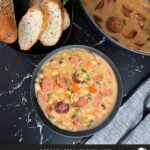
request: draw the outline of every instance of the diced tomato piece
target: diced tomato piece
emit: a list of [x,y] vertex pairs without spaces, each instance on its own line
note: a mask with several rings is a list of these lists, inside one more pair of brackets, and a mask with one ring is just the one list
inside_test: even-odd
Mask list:
[[65,88],[69,87],[69,83],[66,77],[62,75],[58,75],[56,78],[56,82],[60,87]]
[[52,85],[49,79],[45,78],[42,82],[41,88],[42,86],[42,91],[46,93],[50,93],[52,90]]
[[48,99],[48,97],[41,91],[40,90],[37,94],[38,101],[41,103],[47,103]]
[[80,97],[79,99],[75,104],[75,106],[80,107],[85,107],[88,103],[87,98],[84,96]]
[[102,102],[102,97],[101,96],[97,96],[93,98],[93,104],[95,107],[100,106],[100,105]]
[[100,91],[99,91],[102,96],[111,96],[113,92],[112,89],[101,88]]

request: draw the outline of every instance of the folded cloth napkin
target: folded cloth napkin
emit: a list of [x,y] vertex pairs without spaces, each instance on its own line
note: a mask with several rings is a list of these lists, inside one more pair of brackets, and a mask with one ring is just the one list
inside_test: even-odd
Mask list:
[[[131,96],[122,106],[114,118],[108,125],[98,132],[84,144],[118,144],[116,143],[123,144],[150,144],[150,114],[148,114],[141,122],[142,116],[143,118],[144,106],[145,102],[150,96],[150,76],[143,84],[139,86],[139,87]],[[146,106],[150,108],[150,100],[146,105]]]

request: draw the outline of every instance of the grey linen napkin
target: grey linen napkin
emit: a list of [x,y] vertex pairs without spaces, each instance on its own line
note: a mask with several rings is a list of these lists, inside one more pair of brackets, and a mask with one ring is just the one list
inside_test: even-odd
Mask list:
[[[144,104],[148,97],[150,97],[150,76],[131,96],[126,102],[119,110],[115,117],[114,118],[108,125],[98,132],[89,140],[84,144],[115,144],[119,143],[124,144],[150,144],[150,114],[147,115],[143,121],[141,121],[143,114]],[[129,131],[132,131],[131,133],[127,136],[125,136]],[[150,105],[150,101],[148,104],[147,102],[147,107],[149,107]],[[132,130],[137,124],[139,125],[133,130],[133,132]]]

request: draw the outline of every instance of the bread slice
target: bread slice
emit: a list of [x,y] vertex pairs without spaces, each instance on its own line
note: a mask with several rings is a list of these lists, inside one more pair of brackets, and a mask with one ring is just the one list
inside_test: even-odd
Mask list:
[[37,6],[39,6],[41,4],[42,0],[30,0],[30,7]]
[[63,26],[63,30],[66,30],[70,25],[70,18],[68,13],[66,9],[64,7],[64,17]]
[[12,43],[16,41],[17,37],[17,27],[16,25],[15,14],[13,0],[0,0],[0,41],[7,43]]
[[43,14],[40,8],[38,7],[31,7],[27,12],[22,18],[19,24],[18,31],[19,43],[21,51],[22,50],[29,50],[38,40],[41,33],[43,22]]
[[60,36],[61,37],[63,29],[63,13],[62,9],[63,5],[61,1],[62,0],[44,0],[41,4],[42,9],[45,17],[44,22],[43,30],[41,35],[40,38],[41,43],[45,46],[52,46],[56,44],[59,40]]

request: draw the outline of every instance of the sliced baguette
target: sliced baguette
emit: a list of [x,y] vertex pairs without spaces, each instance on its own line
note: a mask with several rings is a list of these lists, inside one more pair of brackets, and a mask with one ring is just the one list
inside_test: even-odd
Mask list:
[[[70,18],[68,13],[66,9],[65,8],[64,6],[62,10],[63,12],[61,13],[64,13],[63,26],[63,31],[67,29],[70,25]],[[40,6],[40,4],[43,3],[41,2],[45,0],[30,0],[30,4],[31,8],[33,6]],[[46,12],[45,9],[46,8],[42,9],[45,11],[44,14]]]
[[22,18],[19,24],[18,31],[19,41],[20,49],[23,50],[28,50],[38,41],[41,31],[43,23],[43,14],[40,8],[38,7],[31,7],[27,12]]
[[59,40],[60,36],[61,37],[63,29],[63,10],[62,12],[63,6],[61,0],[44,0],[41,4],[42,9],[45,17],[44,22],[43,30],[41,35],[40,38],[41,43],[45,46],[52,46],[56,44]]
[[37,6],[39,6],[41,4],[42,0],[30,0],[30,7]]
[[15,14],[13,0],[0,0],[0,41],[7,43],[12,43],[16,41],[17,37],[17,27],[16,25]]
[[63,26],[63,30],[66,30],[70,25],[70,18],[68,13],[66,9],[64,7],[64,17]]

